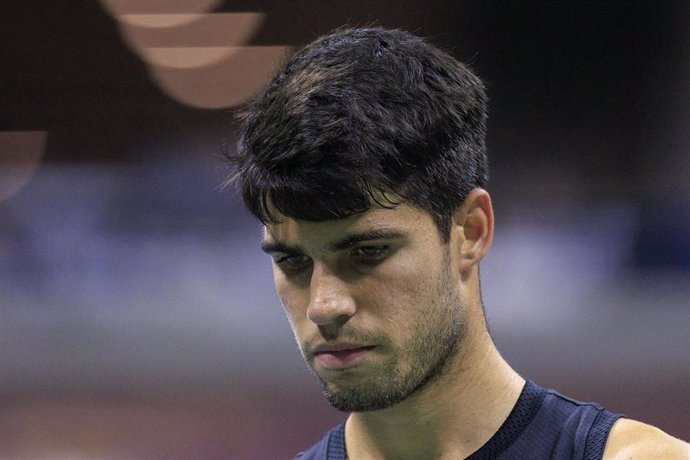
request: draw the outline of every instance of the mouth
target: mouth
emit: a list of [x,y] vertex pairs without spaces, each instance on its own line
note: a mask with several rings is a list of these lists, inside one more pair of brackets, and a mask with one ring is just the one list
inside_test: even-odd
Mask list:
[[326,369],[333,370],[344,369],[353,366],[376,347],[374,346],[364,346],[350,345],[328,346],[318,346],[314,352],[315,361],[322,367]]

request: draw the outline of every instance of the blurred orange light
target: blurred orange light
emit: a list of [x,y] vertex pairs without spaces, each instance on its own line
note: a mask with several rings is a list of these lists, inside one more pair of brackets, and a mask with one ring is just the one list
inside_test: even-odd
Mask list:
[[[163,90],[172,97],[191,106],[206,108],[221,108],[241,104],[258,92],[272,76],[277,63],[284,59],[289,51],[288,47],[276,46],[274,47],[241,47],[229,49],[228,57],[219,62],[214,62],[201,67],[185,68],[181,65],[173,66],[174,51],[166,56],[168,66],[152,65],[150,69]],[[182,59],[186,50],[177,57]]]
[[114,15],[132,14],[141,13],[156,13],[160,14],[173,13],[198,13],[207,12],[215,8],[222,3],[222,0],[101,0],[102,5]]
[[163,10],[157,2],[149,1],[147,8],[136,9],[130,1],[101,0],[108,4],[119,24],[121,33],[128,46],[146,63],[153,78],[167,95],[186,105],[203,108],[221,108],[241,104],[253,96],[271,77],[277,63],[289,53],[291,48],[286,46],[242,46],[251,41],[265,19],[265,14],[258,12],[221,13],[201,14],[182,7],[183,2],[178,2],[175,10]]
[[205,67],[228,57],[235,52],[242,49],[238,47],[182,47],[180,48],[147,48],[143,50],[145,60],[150,64],[157,66],[175,68],[190,68]]
[[235,13],[189,14],[160,14],[122,15],[117,17],[123,37],[134,52],[146,47],[213,46],[238,46],[248,43],[256,33],[266,17],[263,13],[251,12]]

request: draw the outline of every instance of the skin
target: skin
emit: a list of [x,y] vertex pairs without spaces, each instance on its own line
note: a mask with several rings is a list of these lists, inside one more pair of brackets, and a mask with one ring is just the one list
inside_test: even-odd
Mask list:
[[603,460],[640,460],[655,459],[686,460],[690,459],[690,444],[669,435],[655,427],[635,420],[625,419],[619,419],[612,427],[603,456]]
[[[377,207],[348,218],[319,222],[308,222],[280,216],[280,221],[266,226],[262,248],[272,256],[275,286],[303,355],[335,407],[352,412],[346,423],[345,440],[349,459],[454,459],[467,457],[485,444],[504,422],[518,398],[525,381],[501,358],[488,333],[481,304],[478,264],[489,249],[493,235],[494,215],[488,192],[476,188],[453,215],[449,243],[443,243],[433,220],[427,212],[403,203],[392,209]],[[690,458],[682,442],[639,422],[621,420],[613,426],[604,459],[646,458],[651,444],[667,458]],[[343,363],[322,352],[324,346],[356,349]]]

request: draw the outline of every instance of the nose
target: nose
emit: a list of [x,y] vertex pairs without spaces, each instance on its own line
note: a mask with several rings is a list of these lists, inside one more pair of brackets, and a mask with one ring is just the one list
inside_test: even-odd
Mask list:
[[322,326],[345,321],[350,317],[354,315],[356,311],[356,305],[349,291],[349,288],[346,282],[322,264],[314,263],[310,284],[310,299],[307,314],[308,318],[317,325]]

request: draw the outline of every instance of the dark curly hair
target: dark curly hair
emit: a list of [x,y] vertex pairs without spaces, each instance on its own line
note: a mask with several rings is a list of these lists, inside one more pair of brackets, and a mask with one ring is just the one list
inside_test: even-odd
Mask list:
[[371,205],[394,206],[404,201],[431,214],[445,242],[449,234],[451,216],[472,189],[485,186],[488,176],[485,136],[487,113],[487,98],[482,81],[460,62],[422,39],[407,32],[373,27],[337,30],[316,40],[291,57],[284,67],[246,109],[236,155],[230,159],[235,167],[234,181],[239,185],[245,205],[263,223],[277,222],[274,210],[290,218],[319,221],[344,217],[370,209]]

